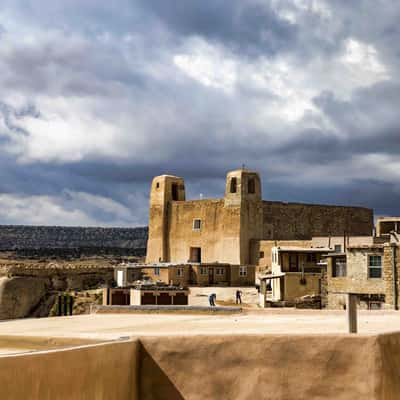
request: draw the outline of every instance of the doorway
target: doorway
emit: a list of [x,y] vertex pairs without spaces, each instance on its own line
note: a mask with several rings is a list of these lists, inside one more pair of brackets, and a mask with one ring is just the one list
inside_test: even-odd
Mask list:
[[298,272],[298,255],[296,254],[289,254],[289,271],[292,272]]
[[199,247],[191,247],[190,250],[190,262],[201,263],[201,248]]
[[214,268],[209,267],[208,270],[208,278],[209,276],[208,282],[209,284],[213,284],[214,282]]

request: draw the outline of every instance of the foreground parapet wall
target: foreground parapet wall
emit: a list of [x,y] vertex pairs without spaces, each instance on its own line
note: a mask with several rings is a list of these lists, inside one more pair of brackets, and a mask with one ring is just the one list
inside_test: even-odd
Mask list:
[[3,399],[138,399],[144,400],[165,399],[173,400],[184,399],[196,400],[205,399],[254,399],[285,400],[318,399],[353,400],[357,399],[380,400],[396,400],[400,391],[400,333],[375,336],[324,335],[257,335],[145,337],[137,340],[67,350],[0,358],[0,384]]
[[138,400],[138,366],[139,344],[137,340],[133,341],[94,345],[70,349],[0,357],[0,398],[10,400],[21,400],[25,399],[38,400],[87,400],[91,399],[102,400]]

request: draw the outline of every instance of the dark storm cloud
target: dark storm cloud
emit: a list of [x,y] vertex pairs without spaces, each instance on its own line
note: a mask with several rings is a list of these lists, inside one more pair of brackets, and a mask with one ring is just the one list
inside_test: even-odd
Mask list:
[[[73,215],[73,224],[81,218],[88,224],[146,224],[147,197],[151,178],[164,172],[186,177],[189,196],[222,196],[226,170],[239,168],[243,163],[262,172],[265,197],[276,200],[359,204],[375,208],[379,214],[398,214],[400,176],[392,170],[399,163],[400,131],[398,108],[400,101],[400,33],[398,25],[400,4],[390,0],[373,3],[365,0],[356,3],[340,0],[311,2],[286,0],[261,2],[253,0],[157,1],[22,1],[4,0],[0,20],[0,198],[27,199],[20,207],[28,207],[43,195],[59,208],[40,220],[52,224],[59,212],[64,222]],[[314,95],[303,117],[288,115],[310,91]],[[18,209],[12,218],[0,211],[0,222],[24,222],[25,214]],[[349,40],[356,44],[354,52],[344,56]],[[381,165],[387,163],[386,170],[374,160],[378,154]],[[381,63],[385,73],[378,74]]]
[[277,14],[267,3],[263,4],[239,0],[228,1],[224,0],[209,0],[198,2],[181,2],[157,0],[152,2],[144,2],[143,6],[152,14],[157,16],[160,20],[167,24],[168,28],[180,35],[187,36],[201,36],[221,43],[243,54],[273,54],[282,49],[289,47],[296,38],[297,28],[281,18]]
[[347,101],[337,99],[332,93],[325,92],[313,100],[315,104],[336,126],[337,132],[313,129],[304,131],[294,140],[281,146],[280,151],[287,154],[291,159],[307,160],[310,164],[314,163],[316,168],[320,162],[335,161],[342,161],[357,155],[373,153],[381,153],[396,156],[400,153],[400,126],[398,118],[398,104],[400,104],[400,85],[387,82],[375,85],[369,88],[356,91],[351,99]]

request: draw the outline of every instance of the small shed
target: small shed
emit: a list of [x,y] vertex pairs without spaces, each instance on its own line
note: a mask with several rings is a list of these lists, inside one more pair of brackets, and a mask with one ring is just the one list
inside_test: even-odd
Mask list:
[[188,305],[189,289],[182,287],[167,285],[156,285],[142,284],[131,288],[130,295],[130,304],[133,305]]

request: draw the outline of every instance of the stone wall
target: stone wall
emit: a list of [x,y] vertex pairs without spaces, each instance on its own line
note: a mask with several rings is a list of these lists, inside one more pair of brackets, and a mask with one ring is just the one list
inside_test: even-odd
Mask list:
[[305,240],[310,239],[315,236],[343,236],[345,232],[347,236],[371,236],[373,229],[373,211],[367,208],[338,206],[319,205],[295,203],[290,203],[267,201],[263,201],[264,217],[264,228],[263,239],[268,240]]
[[65,257],[69,256],[78,257],[82,255],[101,255],[105,254],[122,255],[136,255],[141,256],[145,254],[147,242],[148,231],[147,227],[129,228],[112,228],[78,227],[38,226],[22,226],[0,225],[0,251],[14,251],[18,256],[33,257],[45,257],[52,256]]
[[[383,274],[385,282],[386,295],[385,299],[387,304],[392,308],[394,305],[393,270],[392,261],[393,254],[392,251],[392,246],[389,244],[384,245],[383,270]],[[396,282],[398,299],[397,297],[397,306],[399,302],[400,290],[400,245],[395,246],[396,268],[397,277]]]

